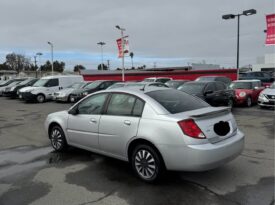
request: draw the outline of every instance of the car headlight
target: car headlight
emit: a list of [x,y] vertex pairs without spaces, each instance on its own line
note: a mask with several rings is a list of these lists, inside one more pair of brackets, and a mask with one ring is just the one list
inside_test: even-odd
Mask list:
[[83,92],[82,94],[85,96],[89,95],[88,94],[88,92]]
[[263,93],[261,92],[259,95],[259,97],[263,98],[264,97],[265,97]]
[[240,92],[239,95],[241,97],[245,97],[246,95],[246,93],[244,92]]
[[67,95],[64,93],[58,93],[58,96],[61,97],[65,97]]
[[15,89],[15,85],[14,87],[11,87],[10,91],[13,91]]

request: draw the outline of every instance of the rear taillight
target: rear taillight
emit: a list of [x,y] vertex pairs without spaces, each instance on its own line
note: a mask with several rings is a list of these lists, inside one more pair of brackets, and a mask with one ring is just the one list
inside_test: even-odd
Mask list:
[[188,120],[179,121],[178,123],[184,134],[190,137],[200,139],[204,139],[206,138],[204,134],[194,121],[193,119],[186,119]]

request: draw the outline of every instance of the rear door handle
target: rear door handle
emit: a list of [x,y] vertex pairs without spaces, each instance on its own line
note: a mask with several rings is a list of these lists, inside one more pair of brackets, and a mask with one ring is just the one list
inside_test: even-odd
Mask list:
[[95,123],[97,122],[96,119],[92,118],[91,117],[90,122]]
[[131,125],[131,122],[129,120],[125,120],[124,123],[126,125]]

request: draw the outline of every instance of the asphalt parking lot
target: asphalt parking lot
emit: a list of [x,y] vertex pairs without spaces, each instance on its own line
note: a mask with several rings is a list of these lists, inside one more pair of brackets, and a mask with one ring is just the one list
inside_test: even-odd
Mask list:
[[238,123],[239,127],[246,135],[245,148],[242,154],[236,159],[222,167],[210,171],[197,173],[179,172],[169,172],[162,181],[154,185],[144,183],[135,177],[127,163],[81,150],[72,148],[64,153],[57,153],[51,148],[43,126],[46,115],[52,112],[69,108],[70,104],[50,102],[39,104],[21,102],[17,100],[12,100],[2,97],[0,101],[0,205],[23,205],[28,204],[37,205],[44,204],[55,205],[114,204],[128,204],[133,205],[148,204],[152,205],[193,204],[241,204],[270,205],[274,204],[274,110],[260,109],[256,106],[249,108],[240,107],[234,108],[233,113]]

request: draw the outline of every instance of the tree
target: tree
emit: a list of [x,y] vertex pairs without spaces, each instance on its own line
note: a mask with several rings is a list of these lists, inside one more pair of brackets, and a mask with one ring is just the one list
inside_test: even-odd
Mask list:
[[7,63],[2,63],[4,64],[0,64],[0,70],[9,70],[10,68],[5,64]]
[[133,62],[134,53],[132,52],[131,51],[129,55],[131,58],[132,69],[134,69]]
[[[99,64],[98,66],[98,70],[104,70],[108,70],[108,69],[107,65],[103,64]],[[103,66],[103,69],[102,68]]]
[[85,70],[86,68],[82,65],[75,65],[74,68],[74,72],[80,72],[80,70]]
[[[65,67],[65,63],[61,61],[62,62],[56,61],[54,61],[53,64],[53,69],[54,71],[62,73],[64,71]],[[41,70],[44,71],[52,71],[52,65],[50,61],[46,61],[46,63],[45,64],[41,66]]]
[[6,55],[6,60],[5,64],[10,68],[8,69],[14,70],[18,73],[24,70],[28,70],[31,66],[30,59],[26,58],[24,55],[13,53],[11,53]]

